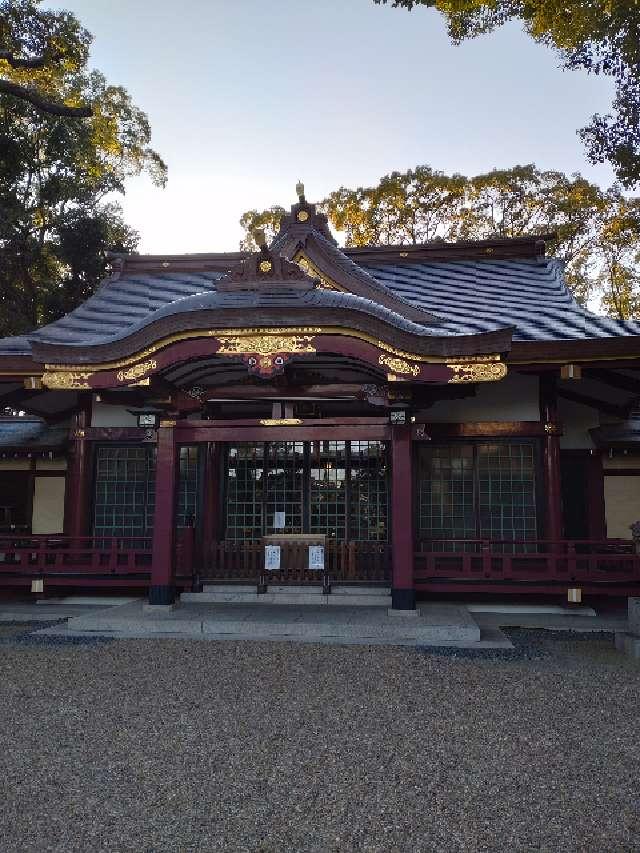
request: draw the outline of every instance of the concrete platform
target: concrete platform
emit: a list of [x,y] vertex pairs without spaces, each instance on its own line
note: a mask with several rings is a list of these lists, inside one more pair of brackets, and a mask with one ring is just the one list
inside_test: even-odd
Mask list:
[[304,641],[362,642],[379,644],[475,646],[481,640],[480,629],[466,608],[448,604],[425,605],[420,608],[421,617],[408,620],[399,620],[388,616],[385,609],[378,607],[343,607],[275,605],[268,607],[239,604],[203,604],[183,603],[172,612],[160,615],[145,613],[140,601],[68,619],[68,631],[125,636],[170,636],[257,639],[294,639]]
[[389,588],[360,586],[335,586],[329,594],[323,594],[322,586],[270,585],[265,593],[258,594],[256,585],[214,584],[216,585],[204,585],[202,593],[182,593],[179,600],[184,604],[235,604],[258,605],[297,605],[382,607],[387,608],[391,606],[391,594]]

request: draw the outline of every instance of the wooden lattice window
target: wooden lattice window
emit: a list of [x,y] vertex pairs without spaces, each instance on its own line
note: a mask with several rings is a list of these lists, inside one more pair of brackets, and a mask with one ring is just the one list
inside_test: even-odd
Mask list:
[[387,445],[380,441],[350,441],[349,446],[349,540],[376,541],[382,542],[387,540],[388,532],[388,476]]
[[103,446],[97,448],[96,459],[94,505],[94,533],[98,536],[115,536],[132,537],[149,535],[153,528],[155,493],[155,449],[151,447],[118,446],[114,447]]
[[198,514],[199,505],[200,467],[198,446],[181,446],[179,452],[179,467],[177,513],[177,523],[179,527],[195,524]]
[[458,443],[421,447],[418,453],[417,477],[418,507],[418,538],[424,540],[473,539],[478,538],[510,540],[535,539],[538,528],[536,497],[537,465],[535,442]]
[[387,452],[385,443],[378,441],[328,441],[281,442],[229,445],[227,454],[226,503],[226,537],[230,539],[255,539],[271,533],[321,533],[338,540],[386,541],[388,530],[388,503]]

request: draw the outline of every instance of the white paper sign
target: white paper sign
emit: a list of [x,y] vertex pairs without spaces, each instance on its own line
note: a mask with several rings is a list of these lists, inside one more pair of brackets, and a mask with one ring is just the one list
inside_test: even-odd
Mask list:
[[281,547],[277,545],[265,545],[265,571],[276,571],[280,570],[281,558]]
[[273,527],[275,529],[285,529],[285,512],[281,512],[274,512]]
[[324,546],[320,545],[311,545],[308,549],[308,555],[309,561],[308,568],[312,571],[320,571],[324,570]]

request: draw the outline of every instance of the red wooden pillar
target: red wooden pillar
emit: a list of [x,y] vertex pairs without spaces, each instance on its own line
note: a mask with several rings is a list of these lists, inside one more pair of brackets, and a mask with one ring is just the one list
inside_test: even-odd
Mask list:
[[204,473],[203,506],[201,529],[202,529],[202,552],[200,556],[200,564],[206,571],[210,566],[213,543],[219,539],[221,534],[220,525],[220,500],[219,496],[220,482],[220,452],[221,446],[219,442],[208,442],[204,447],[205,454]]
[[545,535],[547,539],[557,542],[563,538],[563,517],[561,491],[560,446],[561,427],[558,420],[557,393],[557,377],[553,374],[543,374],[540,378],[540,416],[544,426],[544,447],[543,459],[545,479]]
[[67,468],[65,486],[64,531],[67,536],[79,537],[88,536],[89,520],[89,511],[91,504],[90,488],[91,482],[89,443],[86,441],[85,431],[91,424],[91,395],[83,395],[79,400],[80,408],[74,416],[74,425],[71,431],[70,453]]
[[602,461],[602,450],[592,450],[589,454],[587,479],[588,487],[588,497],[587,501],[588,511],[588,522],[589,538],[596,540],[607,539],[604,490],[604,477]]
[[392,431],[392,478],[391,501],[392,551],[392,605],[394,609],[408,610],[415,609],[416,598],[414,584],[413,488],[412,455],[411,426],[393,426]]
[[158,431],[155,483],[155,512],[153,533],[151,583],[149,591],[149,603],[153,605],[172,605],[175,599],[175,515],[177,468],[177,452],[175,440],[175,421],[161,421]]

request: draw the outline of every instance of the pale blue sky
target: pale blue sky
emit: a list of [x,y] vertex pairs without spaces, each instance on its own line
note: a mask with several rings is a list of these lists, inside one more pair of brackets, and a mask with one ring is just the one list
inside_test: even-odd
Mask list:
[[237,221],[246,208],[293,203],[296,180],[304,178],[309,199],[316,200],[338,187],[375,183],[382,174],[426,163],[438,169],[468,174],[529,162],[570,172],[579,171],[606,186],[613,181],[609,167],[589,167],[575,132],[594,111],[606,112],[611,96],[610,82],[581,73],[559,71],[554,53],[533,43],[516,25],[455,48],[449,41],[440,15],[427,9],[408,12],[377,6],[370,0],[164,0],[51,0],[45,4],[71,9],[95,36],[91,61],[112,82],[124,85],[150,117],[154,145],[169,165],[169,182],[166,190],[155,189],[146,178],[131,180],[123,205],[128,222],[140,231],[144,252],[235,251],[242,232]]

